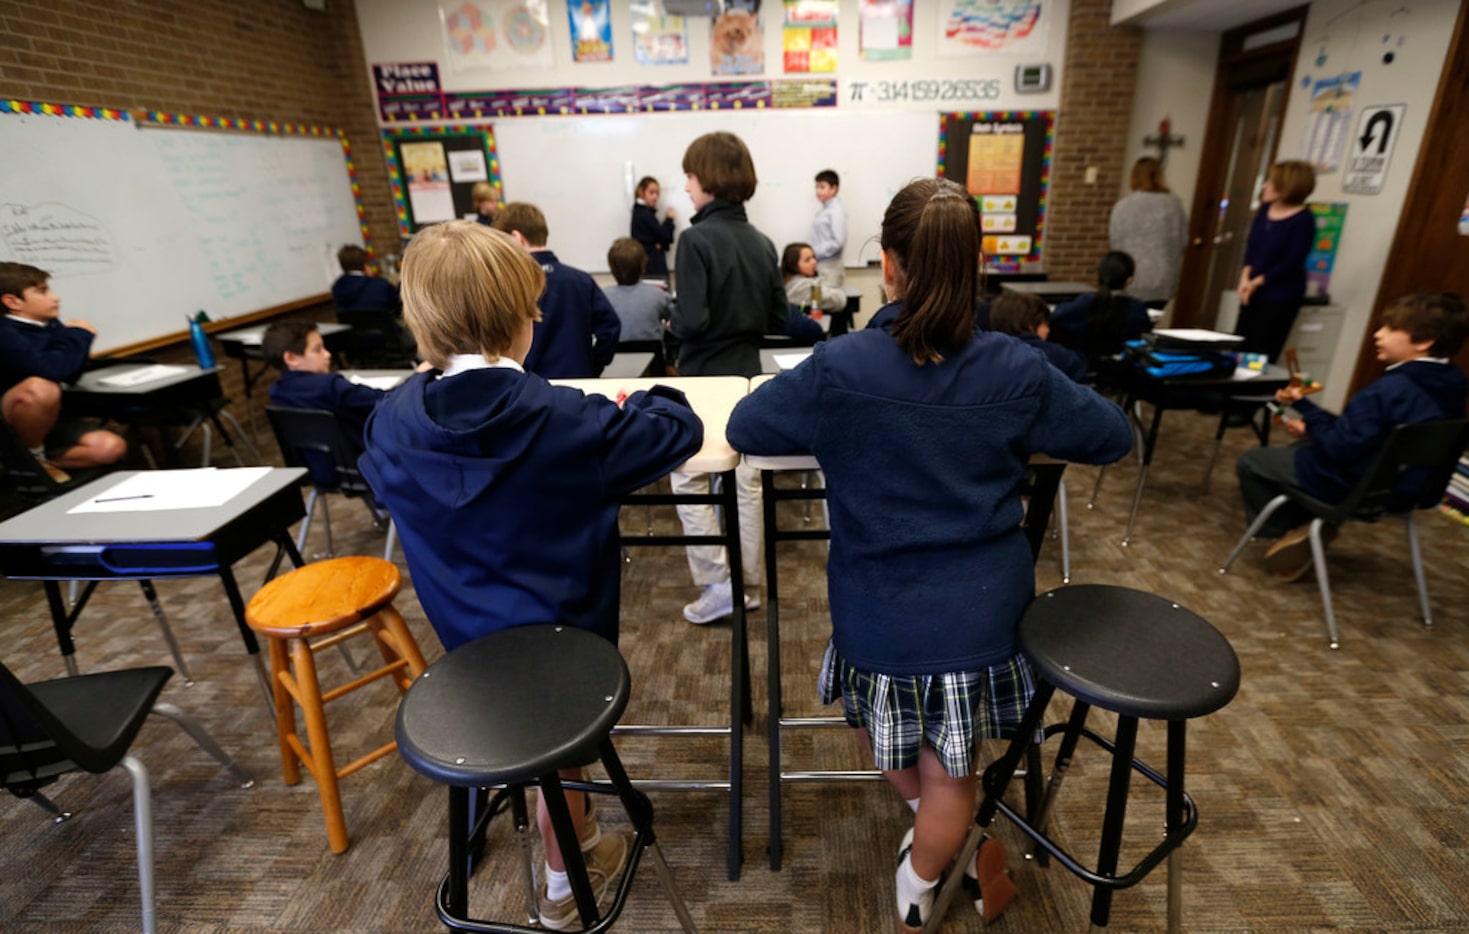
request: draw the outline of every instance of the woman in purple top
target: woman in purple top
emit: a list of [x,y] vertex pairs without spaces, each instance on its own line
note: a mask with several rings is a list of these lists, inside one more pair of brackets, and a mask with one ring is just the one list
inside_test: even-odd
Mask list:
[[1262,205],[1251,226],[1238,288],[1240,307],[1235,333],[1245,337],[1244,351],[1265,353],[1273,360],[1278,357],[1288,337],[1305,295],[1306,283],[1305,263],[1314,243],[1316,232],[1314,217],[1305,207],[1305,200],[1314,189],[1315,173],[1311,163],[1291,160],[1272,164],[1261,194]]

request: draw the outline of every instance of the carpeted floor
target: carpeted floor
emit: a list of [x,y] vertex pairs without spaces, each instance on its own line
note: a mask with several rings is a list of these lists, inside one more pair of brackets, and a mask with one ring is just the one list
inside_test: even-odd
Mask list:
[[[1434,512],[1419,516],[1436,624],[1426,631],[1419,621],[1405,540],[1399,523],[1348,526],[1329,552],[1343,646],[1330,652],[1314,582],[1278,585],[1261,570],[1257,543],[1224,578],[1216,568],[1244,527],[1230,463],[1247,444],[1247,432],[1231,432],[1208,494],[1198,490],[1215,420],[1198,414],[1169,413],[1131,546],[1119,547],[1137,467],[1128,461],[1109,471],[1095,509],[1086,509],[1095,469],[1069,470],[1073,583],[1116,583],[1164,594],[1211,620],[1231,639],[1243,663],[1243,686],[1232,706],[1190,725],[1188,786],[1202,819],[1182,851],[1185,931],[1469,931],[1469,728],[1469,530]],[[260,781],[243,792],[168,721],[150,722],[133,748],[152,773],[161,931],[430,931],[438,928],[431,900],[446,861],[444,792],[392,756],[344,780],[342,793],[353,846],[339,857],[328,851],[314,784],[282,785],[275,735],[216,580],[160,582],[159,591],[197,680],[189,687],[176,678],[163,697],[195,713]],[[788,786],[783,793],[785,867],[768,868],[765,613],[751,619],[755,720],[746,733],[744,867],[739,882],[726,880],[727,801],[723,793],[655,791],[660,839],[701,932],[867,932],[893,929],[893,853],[911,818],[896,794],[879,782]],[[129,781],[116,773],[64,777],[50,795],[77,816],[59,827],[22,800],[0,804],[0,929],[126,932],[139,926]],[[728,719],[729,627],[687,625],[679,608],[695,595],[679,549],[636,548],[624,570],[622,645],[635,680],[626,723],[716,723]],[[781,546],[783,679],[787,715],[818,714],[813,681],[827,632],[823,544]],[[168,662],[167,654],[136,585],[104,585],[75,630],[82,670]],[[1044,869],[1021,859],[1018,834],[1001,823],[1020,897],[994,931],[1082,931],[1091,891],[1057,864]],[[39,583],[0,582],[6,663],[26,681],[63,674]],[[618,745],[634,778],[724,778],[727,744],[723,739],[626,737]],[[1057,807],[1055,831],[1090,862],[1099,828],[1106,765],[1100,753],[1084,745]],[[396,694],[381,683],[338,702],[330,712],[335,747],[343,754],[366,750],[390,733]],[[514,919],[524,908],[505,827],[497,825],[473,891],[478,913]],[[788,736],[785,768],[865,768],[853,736],[834,730]],[[1166,927],[1165,872],[1115,896],[1112,929],[1159,931]],[[678,930],[649,865],[643,865],[620,929],[642,933]],[[1161,793],[1135,782],[1123,864],[1151,848],[1162,825]],[[338,554],[382,552],[361,505],[336,500],[333,505]],[[442,653],[408,586],[398,602],[431,660]],[[1059,543],[1051,540],[1037,566],[1040,589],[1060,586]],[[237,569],[247,596],[257,587],[270,555],[261,551]],[[1143,757],[1162,766],[1163,728],[1144,724]],[[946,932],[979,930],[974,911],[959,904],[947,918]],[[645,512],[623,513],[629,534],[646,529]],[[324,678],[344,678],[345,666],[328,654]],[[671,509],[652,513],[659,530],[674,530]],[[801,507],[790,504],[782,523],[803,524]],[[315,530],[307,554],[324,546]]]

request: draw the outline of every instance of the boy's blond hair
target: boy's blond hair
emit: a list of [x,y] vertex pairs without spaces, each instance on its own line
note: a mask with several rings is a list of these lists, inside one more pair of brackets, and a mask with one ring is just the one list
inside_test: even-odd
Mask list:
[[478,354],[496,359],[510,349],[524,319],[541,320],[536,303],[544,288],[545,276],[541,268],[511,236],[472,221],[456,220],[427,227],[416,234],[405,251],[401,266],[402,313],[425,360],[441,370],[455,354]]

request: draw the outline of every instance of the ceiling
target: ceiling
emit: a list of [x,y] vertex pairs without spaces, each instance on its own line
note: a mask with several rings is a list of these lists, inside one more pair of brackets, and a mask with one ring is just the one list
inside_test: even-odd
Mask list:
[[[1138,26],[1148,30],[1184,30],[1217,32],[1243,25],[1302,5],[1306,0],[1160,0],[1114,24]],[[1134,8],[1141,6],[1136,0],[1127,5]]]

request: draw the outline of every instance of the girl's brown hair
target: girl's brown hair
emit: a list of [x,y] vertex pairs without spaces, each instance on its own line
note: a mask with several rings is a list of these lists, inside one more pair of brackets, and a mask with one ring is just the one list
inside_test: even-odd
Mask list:
[[897,268],[892,271],[897,293],[905,305],[891,330],[900,347],[919,365],[941,362],[945,353],[965,344],[973,335],[976,305],[980,299],[982,252],[981,220],[976,202],[959,184],[945,179],[925,178],[912,181],[891,201],[883,217],[880,246]]
[[1297,160],[1288,160],[1275,163],[1269,169],[1268,178],[1278,193],[1280,201],[1288,205],[1301,205],[1314,190],[1316,177],[1314,166],[1308,162]]
[[478,354],[495,359],[510,349],[525,319],[541,320],[537,302],[545,286],[545,276],[541,268],[510,235],[472,221],[458,220],[427,227],[415,235],[404,253],[401,265],[401,287],[404,318],[424,358],[441,370],[455,354]]
[[802,250],[813,248],[808,244],[801,242],[793,242],[785,246],[782,255],[780,266],[784,279],[788,280],[793,277],[801,275],[799,265]]

